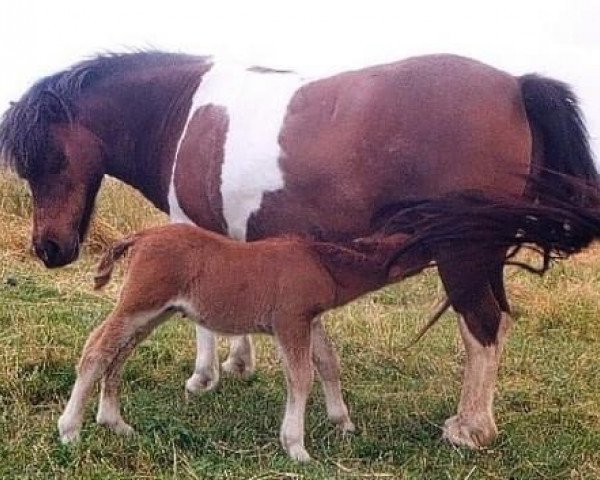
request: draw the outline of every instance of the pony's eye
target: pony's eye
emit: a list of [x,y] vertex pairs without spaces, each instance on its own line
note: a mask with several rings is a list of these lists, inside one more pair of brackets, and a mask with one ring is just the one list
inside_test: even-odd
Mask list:
[[65,168],[66,164],[66,160],[64,156],[60,155],[56,155],[48,159],[47,168],[47,172],[50,174],[57,174],[61,172]]

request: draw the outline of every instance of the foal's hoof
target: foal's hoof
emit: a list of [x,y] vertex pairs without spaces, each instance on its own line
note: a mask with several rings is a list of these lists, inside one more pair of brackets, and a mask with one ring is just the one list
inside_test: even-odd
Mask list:
[[222,363],[222,370],[227,373],[232,375],[237,376],[245,380],[250,379],[254,375],[255,371],[254,364],[251,362],[247,362],[242,359],[238,358],[233,358],[229,357],[226,361]]
[[126,436],[131,436],[135,434],[135,430],[128,424],[123,421],[117,424],[105,425],[109,428],[114,432],[119,435]]
[[330,414],[329,419],[342,434],[347,434],[355,432],[355,426],[348,415],[346,410],[343,415],[334,415]]
[[68,418],[65,418],[64,415],[59,418],[58,423],[59,435],[61,443],[65,444],[69,444],[78,443],[80,436],[80,425]]
[[456,415],[446,420],[443,429],[443,438],[454,445],[474,449],[480,449],[489,445],[494,441],[497,436],[497,428],[493,420],[488,418],[469,419]]
[[305,449],[305,448],[299,445],[295,445],[288,449],[288,454],[291,459],[300,463],[305,463],[311,461],[311,457]]
[[192,395],[196,395],[214,390],[218,386],[219,380],[219,373],[217,369],[213,370],[206,369],[204,370],[195,372],[186,382],[185,386],[186,394]]
[[106,427],[115,433],[119,435],[126,436],[132,436],[136,431],[121,418],[116,419],[110,418],[103,418],[98,415],[96,420],[98,424]]

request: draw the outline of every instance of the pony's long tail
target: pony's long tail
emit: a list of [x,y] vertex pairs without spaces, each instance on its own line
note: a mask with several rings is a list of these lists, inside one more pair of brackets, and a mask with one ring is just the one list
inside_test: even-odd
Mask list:
[[98,264],[96,274],[94,277],[94,289],[97,290],[105,286],[110,280],[114,267],[115,261],[122,257],[131,246],[139,239],[139,235],[132,235],[117,242],[108,249]]
[[573,189],[572,183],[562,181],[561,174],[581,179],[589,183],[597,182],[598,175],[589,144],[589,138],[576,96],[569,86],[559,81],[530,73],[518,79],[526,113],[534,139],[534,145],[541,149],[543,164],[537,166],[543,169],[540,176],[551,181],[554,190],[562,189],[572,197],[576,194],[582,194],[581,190]]
[[415,249],[425,246],[433,251],[443,250],[456,252],[454,259],[467,265],[475,252],[479,252],[484,259],[488,248],[530,246],[543,256],[544,264],[537,270],[507,257],[506,263],[520,266],[536,273],[544,273],[549,267],[552,259],[568,257],[583,250],[600,237],[600,209],[578,205],[575,199],[571,201],[545,198],[546,204],[533,203],[526,199],[507,197],[496,197],[476,192],[447,195],[437,200],[422,201],[392,217],[384,229],[387,234],[410,231],[411,235],[409,239],[388,263],[388,268]]

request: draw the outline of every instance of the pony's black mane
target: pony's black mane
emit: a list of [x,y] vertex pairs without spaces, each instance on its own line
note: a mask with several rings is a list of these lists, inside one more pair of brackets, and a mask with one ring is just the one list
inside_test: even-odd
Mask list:
[[0,124],[0,162],[15,170],[22,178],[31,178],[42,165],[47,148],[49,125],[57,123],[72,123],[77,115],[77,103],[82,93],[94,86],[103,79],[138,68],[148,68],[196,62],[205,58],[195,56],[157,51],[137,51],[126,53],[106,53],[81,62],[53,75],[43,78],[34,84],[22,97],[18,102],[13,102],[4,115]]

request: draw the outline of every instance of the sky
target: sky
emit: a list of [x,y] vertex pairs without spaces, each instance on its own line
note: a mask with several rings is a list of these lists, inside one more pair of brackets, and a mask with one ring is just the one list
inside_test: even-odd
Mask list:
[[351,0],[255,0],[169,1],[105,0],[95,2],[56,0],[4,0],[0,10],[0,111],[4,111],[11,100],[16,100],[36,79],[62,69],[75,62],[106,51],[123,51],[135,48],[155,48],[199,54],[214,54],[249,63],[296,70],[315,75],[395,60],[414,55],[444,52],[470,56],[515,74],[537,72],[571,83],[580,98],[596,154],[600,159],[600,0],[478,0],[415,1]]

